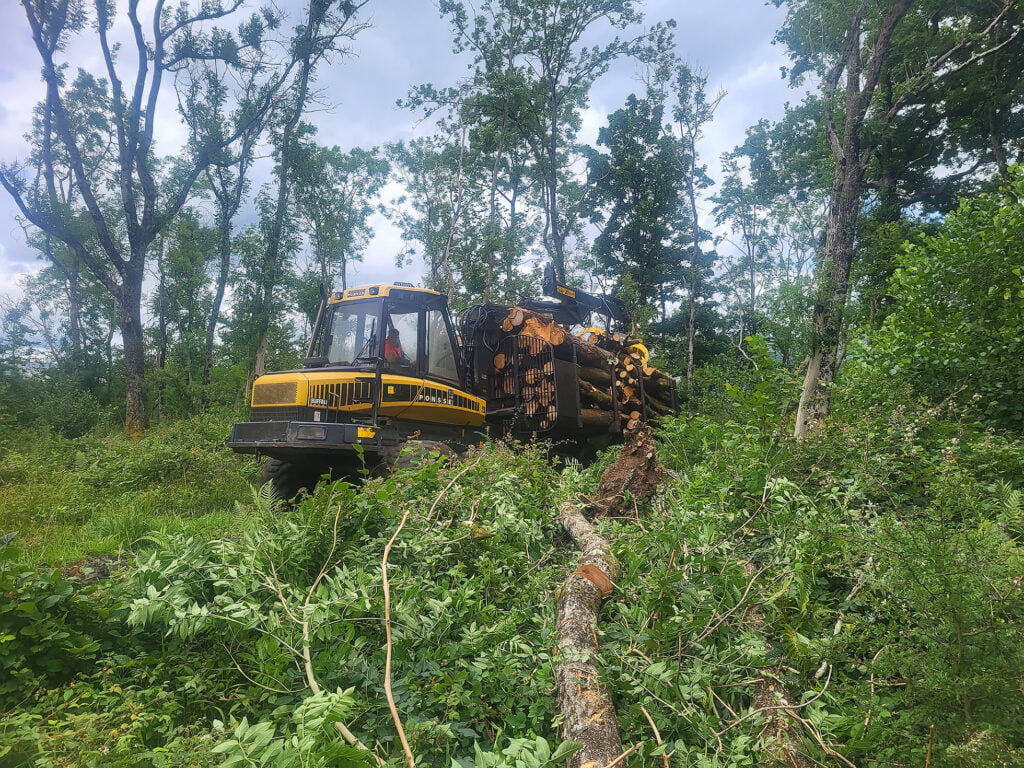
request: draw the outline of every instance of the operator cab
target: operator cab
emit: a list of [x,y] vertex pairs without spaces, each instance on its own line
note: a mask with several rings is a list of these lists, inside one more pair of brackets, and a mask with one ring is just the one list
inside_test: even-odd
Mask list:
[[306,367],[362,370],[380,364],[383,373],[434,380],[458,387],[464,379],[445,296],[434,291],[396,285],[376,285],[346,290],[329,298],[319,317]]

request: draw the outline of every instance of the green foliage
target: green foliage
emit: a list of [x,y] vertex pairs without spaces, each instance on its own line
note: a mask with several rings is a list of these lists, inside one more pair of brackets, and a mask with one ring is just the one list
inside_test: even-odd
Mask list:
[[474,745],[474,758],[472,763],[468,764],[464,761],[453,760],[450,768],[463,768],[469,764],[474,768],[547,768],[563,764],[573,754],[578,750],[579,746],[573,742],[561,742],[553,752],[547,740],[539,736],[533,739],[515,738],[511,739],[509,745],[500,751],[484,752],[478,744]]
[[[355,488],[344,482],[326,486],[292,512],[280,512],[262,501],[234,539],[212,540],[181,536],[157,537],[157,547],[141,555],[125,586],[126,620],[137,631],[158,630],[188,644],[216,637],[228,647],[247,682],[234,695],[253,723],[256,716],[279,718],[281,706],[292,706],[310,681],[298,663],[307,644],[313,651],[312,672],[321,688],[358,690],[354,710],[365,741],[391,745],[394,736],[380,690],[384,651],[380,624],[380,556],[402,513],[411,511],[410,528],[391,553],[396,699],[415,749],[428,763],[441,764],[469,753],[474,742],[501,731],[550,737],[553,702],[545,693],[551,684],[552,603],[546,592],[558,569],[550,554],[550,515],[556,488],[553,471],[538,450],[513,451],[495,446],[468,457],[466,467],[443,469],[433,464]],[[513,583],[535,598],[523,603]]]
[[236,416],[229,410],[160,425],[134,441],[117,431],[98,430],[73,439],[37,429],[8,428],[0,432],[0,530],[16,531],[29,560],[76,562],[89,555],[111,556],[131,547],[150,532],[186,530],[204,534],[230,525],[233,502],[248,496],[247,482],[257,479],[256,463],[225,451],[222,442]]
[[799,390],[799,382],[791,370],[771,356],[766,342],[761,336],[750,336],[745,339],[742,354],[722,355],[695,371],[695,397],[691,410],[719,422],[750,425],[769,433],[783,423]]
[[[367,753],[338,741],[333,731],[334,724],[342,721],[350,712],[355,702],[351,690],[321,693],[307,697],[289,712],[281,736],[273,722],[265,721],[250,724],[245,717],[227,733],[225,738],[212,749],[212,753],[223,756],[222,767],[237,766],[258,766],[262,768],[336,768],[361,768],[374,765]],[[224,723],[215,720],[212,725],[215,731],[225,731]]]
[[649,318],[643,318],[683,280],[681,265],[684,261],[684,249],[671,241],[681,235],[684,245],[692,229],[687,216],[682,216],[684,190],[679,171],[686,163],[683,146],[677,138],[664,132],[665,109],[663,104],[629,95],[625,107],[609,115],[608,125],[600,130],[598,144],[607,147],[607,153],[593,153],[588,162],[589,187],[587,200],[592,210],[591,221],[604,224],[592,247],[600,270],[617,284],[620,297],[626,299],[632,315],[644,325]]
[[[615,699],[625,744],[644,742],[631,764],[648,766],[674,750],[673,761],[708,767],[761,765],[770,744],[763,733],[765,713],[752,708],[761,679],[782,680],[800,705],[804,751],[825,762],[815,734],[850,761],[921,762],[930,743],[935,768],[1012,764],[1024,745],[1022,684],[1024,444],[981,429],[954,408],[855,406],[844,389],[830,430],[795,443],[781,414],[798,384],[755,336],[731,368],[705,368],[700,416],[664,421],[658,452],[669,473],[660,498],[639,508],[640,521],[600,521],[626,571],[600,617],[600,664]],[[552,674],[555,608],[552,591],[574,564],[551,512],[564,495],[592,487],[602,466],[553,468],[538,447],[488,445],[454,465],[427,464],[356,486],[328,483],[289,510],[259,492],[239,496],[228,536],[197,535],[196,529],[146,534],[146,546],[115,582],[85,582],[18,566],[24,577],[5,599],[18,603],[62,595],[37,616],[8,611],[15,619],[46,629],[47,655],[68,660],[55,672],[38,669],[17,632],[19,691],[43,686],[4,715],[0,748],[47,765],[361,765],[367,757],[345,746],[332,723],[341,721],[379,755],[397,759],[399,751],[383,692],[381,553],[403,515],[409,519],[390,556],[394,695],[419,764],[460,768],[518,768],[562,764],[573,745],[557,746]],[[152,466],[137,458],[130,471],[170,479],[166,456]],[[648,714],[662,735],[662,748],[651,737]],[[105,489],[117,486],[96,467]]]
[[1024,350],[1024,263],[1019,246],[1024,236],[1024,209],[1020,204],[1024,183],[1019,177],[999,193],[985,194],[973,201],[963,201],[957,211],[949,216],[938,233],[908,245],[899,257],[899,267],[888,288],[897,305],[862,354],[877,379],[898,378],[935,403],[952,396],[962,402],[977,399],[977,409],[993,424],[1020,429],[1024,424],[1024,369],[1019,363]]
[[95,586],[78,587],[82,578],[65,578],[58,568],[46,567],[36,568],[19,563],[19,550],[12,545],[15,534],[0,535],[0,671],[0,709],[8,709],[42,683],[52,686],[61,684],[72,677],[97,656],[98,640],[84,627],[100,617],[90,599]]

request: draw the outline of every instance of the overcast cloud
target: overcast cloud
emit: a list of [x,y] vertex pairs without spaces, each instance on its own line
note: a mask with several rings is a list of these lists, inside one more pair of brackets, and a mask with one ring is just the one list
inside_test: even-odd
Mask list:
[[[370,0],[372,27],[353,41],[354,55],[321,71],[318,84],[333,107],[310,116],[319,129],[320,143],[339,145],[344,149],[412,138],[430,131],[430,125],[417,126],[415,116],[394,106],[413,84],[429,82],[442,87],[466,76],[469,57],[452,55],[448,29],[431,0]],[[648,0],[644,7],[646,25],[674,17],[679,56],[707,73],[711,91],[728,91],[700,149],[714,179],[719,179],[719,156],[743,140],[745,129],[762,117],[778,119],[786,102],[799,98],[779,76],[784,60],[782,51],[770,43],[782,18],[782,11],[759,0]],[[29,129],[32,109],[43,95],[37,56],[21,8],[12,0],[0,1],[0,163],[22,159],[28,151],[23,136]],[[0,293],[17,292],[17,277],[40,268],[41,262],[26,245],[13,202],[0,189]],[[627,96],[643,87],[637,82],[635,64],[624,60],[618,62],[594,87],[579,138],[592,143],[607,114],[622,106]],[[363,264],[356,265],[352,283],[419,278],[415,265],[397,277],[393,259],[401,247],[400,235],[382,216],[374,219],[376,233]],[[173,110],[173,95],[168,93],[162,100],[163,118],[156,131],[159,148],[166,152],[179,145],[185,135]],[[99,72],[94,38],[88,36],[71,50],[74,62]],[[283,0],[277,4],[286,10],[300,5],[299,0]]]

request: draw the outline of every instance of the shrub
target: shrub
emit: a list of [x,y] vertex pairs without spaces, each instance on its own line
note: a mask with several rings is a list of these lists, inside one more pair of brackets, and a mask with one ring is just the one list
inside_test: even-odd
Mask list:
[[907,245],[898,260],[899,268],[890,281],[889,292],[898,303],[862,355],[881,377],[900,378],[934,403],[954,395],[963,403],[975,398],[979,411],[994,424],[1020,429],[1024,427],[1024,285],[1024,205],[1024,179],[1019,170],[1014,179],[998,193],[981,195],[973,200],[966,200],[947,218],[940,232]]
[[14,533],[0,536],[0,671],[0,709],[7,709],[41,685],[55,686],[65,682],[87,666],[96,656],[100,644],[94,634],[103,620],[90,597],[96,587],[82,585],[78,579],[65,577],[58,569],[44,567],[38,568],[20,565],[17,548],[13,546]]

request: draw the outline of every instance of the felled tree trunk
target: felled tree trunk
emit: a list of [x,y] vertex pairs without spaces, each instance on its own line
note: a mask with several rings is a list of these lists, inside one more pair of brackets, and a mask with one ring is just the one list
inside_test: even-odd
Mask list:
[[558,599],[557,630],[557,649],[554,672],[559,710],[562,716],[562,739],[580,742],[584,746],[569,761],[570,768],[603,768],[621,755],[623,751],[616,714],[609,694],[601,683],[598,666],[597,616],[604,598],[612,592],[614,582],[621,576],[621,566],[610,550],[609,541],[596,534],[577,503],[566,501],[559,506],[559,518],[564,528],[582,552],[579,567],[562,585]]
[[[756,683],[752,704],[754,709],[761,710],[765,725],[761,733],[765,743],[765,752],[762,757],[762,765],[766,768],[811,768],[811,763],[805,754],[801,728],[793,716],[797,713],[794,700],[786,685],[781,680],[781,669],[777,667],[763,670]],[[765,620],[759,604],[754,604],[745,612],[755,631],[763,634],[765,630]],[[748,562],[743,566],[748,579],[753,578],[754,572],[752,564]]]

